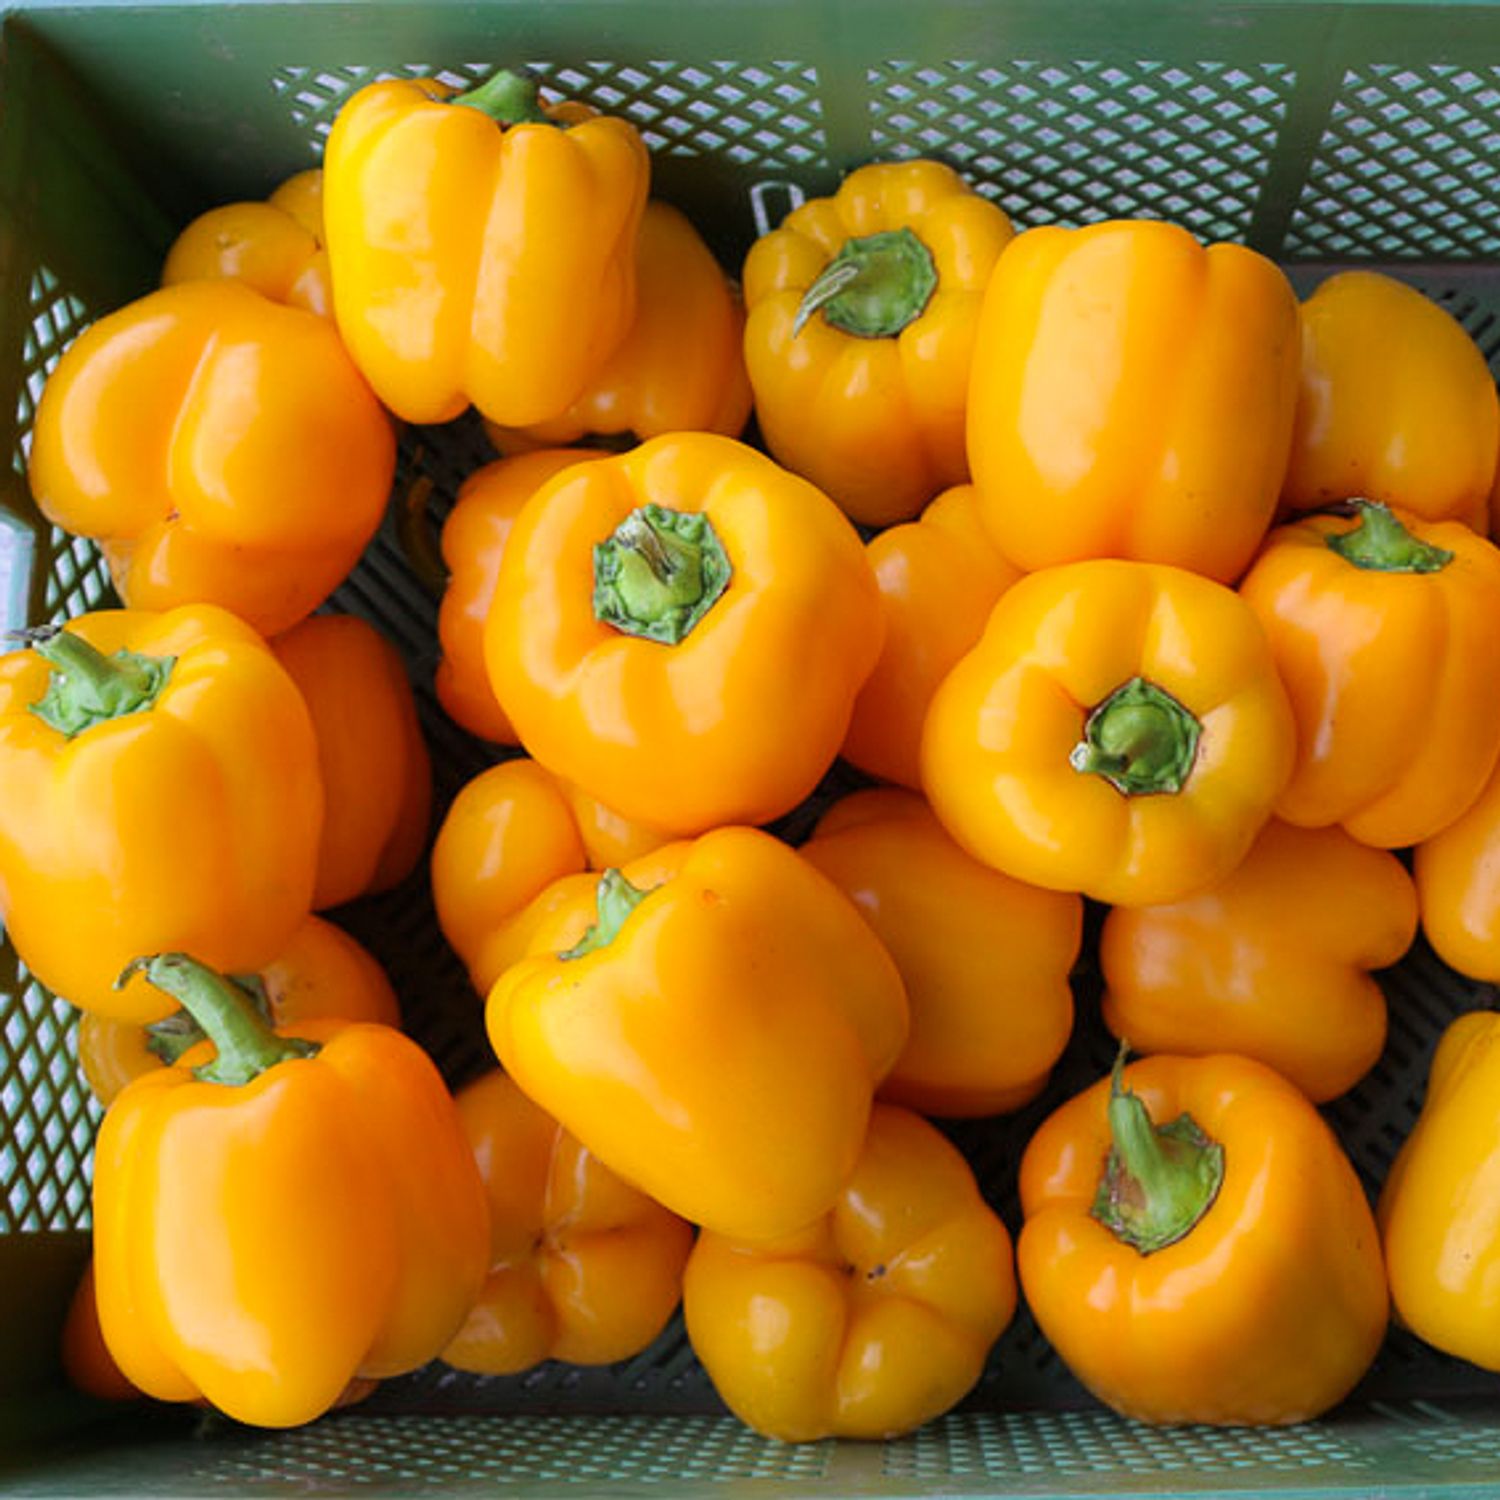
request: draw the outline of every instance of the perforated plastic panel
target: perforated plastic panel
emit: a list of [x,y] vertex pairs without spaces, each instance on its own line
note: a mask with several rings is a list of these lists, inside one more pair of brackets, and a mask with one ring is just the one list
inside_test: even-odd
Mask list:
[[[0,446],[0,623],[70,616],[110,597],[98,557],[39,522],[21,481],[29,424],[45,373],[86,319],[149,287],[173,228],[213,198],[260,191],[314,159],[342,99],[371,78],[437,71],[460,85],[502,61],[530,61],[551,87],[633,117],[656,152],[656,183],[698,218],[732,269],[750,240],[750,192],[770,182],[813,193],[868,156],[938,154],[959,165],[1024,224],[1142,213],[1176,218],[1204,237],[1243,238],[1290,258],[1398,261],[1467,325],[1493,363],[1500,353],[1500,10],[1163,2],[1147,11],[1096,0],[1061,10],[1044,3],[729,3],[373,4],[32,8],[5,21],[0,55]],[[677,1323],[640,1358],[601,1372],[550,1366],[512,1380],[484,1380],[436,1367],[385,1386],[364,1408],[299,1433],[258,1437],[225,1426],[103,1429],[66,1462],[49,1450],[6,1493],[443,1492],[504,1486],[688,1492],[723,1481],[757,1493],[1362,1492],[1479,1484],[1500,1471],[1500,1418],[1461,1399],[1500,1396],[1500,1383],[1393,1334],[1355,1407],[1338,1419],[1283,1433],[1150,1432],[1091,1408],[1022,1312],[964,1412],[900,1444],[780,1449],[719,1417]],[[87,1224],[86,1163],[96,1114],[75,1071],[69,1009],[32,986],[0,950],[0,1355],[30,1296],[5,1257],[37,1232]],[[407,656],[434,756],[440,810],[495,753],[447,723],[432,697],[435,604],[408,562],[412,528],[437,524],[466,474],[492,456],[477,420],[405,432],[391,516],[334,606],[375,619]],[[1433,1042],[1453,1013],[1493,999],[1418,950],[1388,977],[1391,1041],[1376,1070],[1329,1113],[1372,1191],[1413,1120]],[[337,914],[388,965],[410,1028],[456,1083],[490,1064],[477,1000],[437,932],[424,878]],[[1050,1091],[1017,1118],[952,1127],[997,1209],[1016,1228],[1015,1168],[1028,1134],[1057,1100],[1105,1070],[1114,1049],[1097,1020],[1097,975],[1087,960],[1076,977],[1081,1025]],[[0,1396],[35,1395],[52,1380],[50,1324],[24,1354],[0,1358]],[[412,519],[405,503],[422,479],[431,482],[430,515]],[[71,1276],[77,1245],[58,1237],[57,1262]],[[810,809],[782,825],[790,837],[809,824]]]

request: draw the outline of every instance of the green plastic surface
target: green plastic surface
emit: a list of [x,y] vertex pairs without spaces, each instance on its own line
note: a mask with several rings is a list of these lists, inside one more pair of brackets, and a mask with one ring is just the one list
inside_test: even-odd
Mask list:
[[[937,153],[964,169],[1022,223],[1156,213],[1282,257],[1305,289],[1334,261],[1359,260],[1401,270],[1463,320],[1493,364],[1500,358],[1500,7],[1484,5],[967,0],[536,0],[370,2],[36,6],[0,11],[0,446],[0,626],[69,616],[112,597],[98,555],[40,522],[23,483],[27,432],[46,371],[88,319],[151,287],[174,230],[209,203],[258,194],[312,161],[343,98],[373,77],[443,70],[456,82],[482,77],[497,63],[534,65],[551,87],[631,116],[654,148],[656,191],[686,207],[732,269],[761,223],[873,155]],[[689,1495],[724,1485],[745,1496],[971,1494],[1490,1494],[1500,1487],[1500,1381],[1393,1334],[1356,1398],[1328,1420],[1281,1432],[1150,1431],[1090,1406],[1023,1313],[1000,1342],[982,1385],[960,1413],[901,1443],[787,1448],[759,1439],[722,1415],[676,1324],[649,1352],[608,1371],[546,1367],[517,1379],[485,1380],[436,1367],[388,1384],[364,1407],[288,1435],[253,1434],[188,1412],[114,1413],[65,1392],[55,1359],[56,1333],[86,1248],[88,1155],[98,1115],[75,1069],[71,1015],[0,950],[0,1490],[15,1495],[407,1494],[493,1491]],[[1387,977],[1392,1038],[1371,1078],[1327,1112],[1372,1191],[1413,1120],[1432,1046],[1449,1017],[1495,997],[1454,976],[1421,947]],[[437,932],[421,876],[401,891],[337,914],[389,967],[411,1029],[457,1083],[489,1064],[477,1001]],[[439,810],[495,753],[447,723],[431,694],[435,606],[406,561],[392,516],[335,605],[377,620],[407,655],[435,758]],[[1016,1229],[1015,1167],[1023,1141],[1057,1099],[1107,1070],[1114,1048],[1097,1020],[1097,974],[1079,971],[1080,1028],[1048,1094],[1015,1119],[953,1127],[993,1203]],[[475,419],[404,434],[396,497],[425,475],[439,518],[465,475],[493,455]],[[811,808],[787,819],[784,832],[806,831]],[[837,769],[824,793],[855,783]]]

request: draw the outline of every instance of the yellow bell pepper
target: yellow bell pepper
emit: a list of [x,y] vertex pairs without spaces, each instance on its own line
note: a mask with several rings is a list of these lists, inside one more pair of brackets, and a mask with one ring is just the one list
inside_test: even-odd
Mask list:
[[1302,306],[1301,384],[1296,424],[1282,496],[1284,506],[1300,511],[1352,499],[1379,501],[1427,521],[1458,520],[1483,533],[1488,530],[1488,497],[1500,454],[1500,400],[1483,355],[1452,315],[1408,285],[1373,271],[1350,271],[1328,278]]
[[1358,1177],[1318,1112],[1294,1087],[1262,1064],[1240,1057],[1152,1058],[1123,1069],[1123,1047],[1114,1073],[1061,1106],[1033,1136],[1021,1163],[1020,1190],[1025,1221],[1017,1248],[1022,1288],[1039,1327],[1065,1363],[1095,1396],[1128,1417],[1159,1424],[1274,1425],[1309,1420],[1341,1400],[1370,1366],[1387,1328],[1388,1298],[1378,1233]]
[[482,738],[508,746],[518,743],[514,728],[495,697],[485,666],[483,638],[504,552],[517,515],[534,493],[563,469],[602,455],[582,449],[549,449],[489,463],[464,479],[441,533],[441,552],[449,573],[438,611],[437,631],[442,654],[435,676],[435,691],[445,712],[459,725]]
[[719,1393],[739,1418],[766,1435],[793,1443],[833,1436],[880,1439],[905,1433],[951,1409],[978,1381],[987,1353],[1016,1311],[1016,1287],[1011,1237],[981,1197],[968,1163],[934,1127],[903,1109],[877,1104],[858,1162],[829,1213],[801,1232],[768,1242],[742,1243],[705,1230],[687,1263],[684,1306],[691,1343]]
[[509,455],[573,444],[589,438],[644,440],[675,431],[706,431],[736,438],[744,429],[752,405],[743,352],[744,311],[737,294],[689,219],[670,205],[653,199],[646,204],[636,245],[636,315],[629,331],[602,371],[568,409],[555,419],[519,429],[486,422],[486,430],[500,453]]
[[314,615],[269,644],[303,695],[313,721],[325,794],[325,811],[313,900],[313,908],[321,910],[397,886],[414,869],[426,845],[432,801],[431,765],[405,666],[396,648],[365,620],[349,615]]
[[428,81],[381,81],[360,90],[340,109],[324,153],[325,226],[339,329],[355,361],[386,405],[404,420],[428,425],[450,421],[472,404],[496,423],[519,427],[556,418],[578,398],[627,335],[635,312],[635,243],[649,181],[649,154],[632,124],[571,102],[541,106],[534,82],[503,70],[461,96]]
[[937,491],[968,479],[964,434],[966,401],[978,309],[992,269],[1014,234],[1007,216],[948,167],[928,160],[865,166],[847,175],[835,196],[804,203],[751,249],[743,273],[748,316],[744,349],[761,432],[775,458],[812,481],[859,523],[881,526],[912,518]]
[[551,771],[630,819],[684,835],[729,823],[763,823],[786,812],[810,793],[839,752],[857,692],[879,656],[883,628],[877,588],[856,532],[827,498],[759,453],[721,435],[680,434],[652,440],[628,453],[567,469],[542,488],[516,519],[506,546],[484,640],[491,685],[529,753]]
[[843,757],[870,774],[914,788],[920,787],[920,739],[930,700],[943,678],[979,638],[999,596],[1022,575],[999,555],[979,514],[973,486],[958,486],[933,499],[917,521],[883,530],[867,543],[866,553],[880,591],[886,626],[881,656],[858,694],[842,750]]
[[727,828],[662,850],[582,886],[533,933],[528,955],[505,971],[488,997],[487,1026],[496,1055],[522,1089],[613,1171],[684,1218],[724,1233],[756,1240],[801,1229],[829,1210],[858,1158],[874,1090],[893,1066],[907,1037],[907,1005],[898,971],[851,903],[793,850],[755,829]]
[[[353,938],[331,922],[309,915],[280,956],[253,976],[237,976],[235,981],[250,994],[258,1009],[273,1025],[293,1028],[304,1020],[320,1018],[367,1021],[398,1027],[401,1019],[396,995],[381,965]],[[76,1041],[79,1065],[95,1098],[107,1107],[134,1078],[170,1065],[204,1036],[189,1014],[180,1010],[146,1027],[86,1011],[79,1019]]]
[[161,1401],[207,1400],[238,1421],[277,1428],[308,1422],[332,1407],[355,1377],[380,1378],[412,1370],[442,1352],[480,1290],[489,1258],[485,1193],[447,1089],[421,1048],[387,1026],[304,1021],[293,1035],[274,1033],[234,986],[181,953],[140,960],[145,979],[190,1012],[211,1040],[172,1065],[133,1081],[108,1110],[97,1141],[93,1201],[98,1310],[105,1343],[126,1379]]
[[396,462],[393,428],[328,321],[297,307],[279,305],[234,280],[191,281],[161,289],[94,323],[69,347],[45,386],[36,415],[28,478],[39,508],[54,525],[100,542],[121,598],[130,608],[155,610],[208,602],[229,609],[267,636],[288,629],[314,610],[352,569],[383,517]]
[[668,842],[669,835],[644,825],[632,824],[523,757],[492,767],[471,780],[458,794],[443,821],[431,854],[431,876],[436,914],[441,931],[467,967],[477,993],[485,997],[503,971],[524,954],[538,923],[580,888],[592,893],[592,879],[575,888],[567,879],[639,859]]
[[332,292],[322,230],[322,171],[312,168],[288,179],[264,202],[238,202],[211,209],[191,222],[170,248],[162,271],[162,286],[203,279],[234,279],[245,283],[267,298],[330,318],[332,314]]
[[1388,849],[1415,844],[1446,828],[1478,798],[1500,752],[1500,550],[1458,522],[1425,523],[1372,502],[1355,501],[1355,516],[1312,516],[1277,530],[1241,587],[1241,595],[1263,625],[1297,720],[1296,768],[1277,805],[1278,816],[1301,827],[1341,825],[1359,841]]
[[680,1300],[682,1274],[693,1239],[690,1225],[620,1179],[521,1092],[513,1081],[496,1070],[460,1091],[456,1104],[488,1194],[491,1266],[483,1291],[442,1358],[455,1368],[487,1375],[520,1373],[549,1358],[582,1365],[608,1364],[638,1354],[660,1334]]
[[1436,953],[1447,965],[1470,977],[1490,983],[1500,982],[1500,764],[1477,800],[1447,827],[1416,847],[1414,869],[1423,930]]
[[922,740],[923,781],[932,807],[954,838],[979,860],[1022,881],[1122,906],[1181,900],[1225,877],[1245,855],[1289,777],[1295,752],[1293,718],[1255,615],[1230,590],[1192,573],[1159,565],[1102,560],[1045,570],[1024,578],[1001,597],[977,646],[957,664],[933,697]]
[[1396,963],[1415,938],[1418,904],[1411,879],[1394,855],[1359,844],[1340,829],[1303,830],[1272,819],[1237,869],[1199,895],[1168,905],[1113,909],[1104,922],[1099,953],[1106,986],[1102,1014],[1111,1031],[1139,1051],[1201,1056],[1228,1051],[1264,1062],[1295,1084],[1316,1103],[1346,1092],[1372,1067],[1386,1043],[1387,1013],[1383,991],[1369,972]]
[[1490,1370],[1500,1370],[1500,1015],[1470,1011],[1449,1024],[1434,1055],[1421,1115],[1393,1164],[1378,1205],[1392,1298],[1397,1316],[1425,1342]]
[[1181,566],[1228,584],[1246,569],[1272,519],[1286,466],[1297,393],[1297,303],[1287,279],[1271,261],[1237,244],[1204,247],[1179,226],[1145,220],[1103,223],[1074,230],[1046,225],[1023,233],[1000,261],[986,293],[978,329],[968,409],[968,455],[983,514],[1003,555],[1028,571],[1091,558],[1114,557]]
[[33,633],[32,649],[0,656],[0,916],[19,956],[40,982],[84,1009],[139,1024],[160,1020],[175,1007],[138,978],[119,991],[114,980],[135,956],[168,943],[191,946],[228,972],[253,973],[282,954],[309,912],[324,798],[311,720],[296,686],[251,628],[218,608],[203,606],[165,612],[101,611],[72,620],[61,631]]
[[850,897],[893,958],[904,982],[912,1017],[908,1042],[880,1090],[880,1098],[939,1116],[985,1116],[1017,1109],[1039,1093],[1072,1033],[1073,1003],[1068,977],[1082,938],[1083,902],[1076,896],[1030,887],[977,863],[953,842],[919,796],[892,788],[857,792],[831,806],[800,853]]

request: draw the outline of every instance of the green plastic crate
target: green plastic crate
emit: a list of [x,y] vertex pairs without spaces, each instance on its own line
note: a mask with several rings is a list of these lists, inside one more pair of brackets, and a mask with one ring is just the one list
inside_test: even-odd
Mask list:
[[[443,70],[468,79],[500,63],[532,63],[554,86],[636,119],[655,151],[656,190],[688,209],[732,268],[762,222],[872,155],[938,153],[967,171],[1022,223],[1139,214],[1173,217],[1204,237],[1241,239],[1288,263],[1300,285],[1349,260],[1395,268],[1451,308],[1495,363],[1500,347],[1500,6],[995,0],[514,0],[315,3],[0,6],[0,451],[0,625],[67,616],[111,598],[98,556],[38,521],[23,480],[29,422],[43,379],[70,338],[92,317],[150,288],[175,229],[211,202],[263,194],[285,174],[314,162],[340,101],[374,76]],[[522,1490],[529,1494],[814,1496],[1178,1494],[1500,1494],[1500,1382],[1394,1333],[1354,1399],[1327,1420],[1284,1431],[1150,1430],[1103,1413],[1065,1374],[1024,1311],[999,1344],[981,1387],[957,1414],[902,1442],[786,1447],[759,1439],[722,1414],[676,1324],[646,1355],[604,1372],[548,1367],[516,1379],[482,1380],[435,1367],[387,1385],[364,1407],[289,1434],[257,1434],[193,1412],[108,1410],[67,1392],[56,1363],[57,1328],[87,1247],[89,1151],[98,1116],[75,1070],[71,1015],[0,950],[0,1493],[7,1495],[387,1495]],[[1413,1120],[1433,1043],[1449,1017],[1494,997],[1448,972],[1421,946],[1389,978],[1391,1042],[1370,1079],[1328,1111],[1372,1191]],[[339,915],[391,968],[411,1029],[458,1083],[489,1064],[476,999],[438,936],[422,877]],[[376,619],[407,653],[435,755],[440,808],[494,753],[446,723],[431,695],[435,606],[404,562],[395,510],[336,606]],[[1015,1168],[1026,1137],[1057,1100],[1106,1069],[1112,1048],[1097,1019],[1097,974],[1079,971],[1080,1029],[1046,1097],[1015,1119],[954,1127],[992,1202],[1017,1227]],[[396,494],[426,474],[443,509],[466,473],[491,456],[477,422],[406,433]]]

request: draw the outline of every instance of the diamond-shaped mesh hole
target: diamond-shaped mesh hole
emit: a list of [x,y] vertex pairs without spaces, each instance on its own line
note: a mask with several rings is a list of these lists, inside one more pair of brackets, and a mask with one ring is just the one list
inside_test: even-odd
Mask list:
[[81,1227],[88,1222],[88,1185],[93,1139],[100,1113],[78,1070],[73,1043],[77,1012],[30,979],[6,950],[0,953],[0,1028],[5,1040],[0,1076],[0,1232]]
[[1493,258],[1500,254],[1500,67],[1470,68],[1452,64],[1423,65],[1374,64],[1347,73],[1292,220],[1286,248],[1289,255],[1407,258]]
[[36,406],[45,382],[67,345],[87,320],[84,303],[64,291],[53,274],[44,267],[36,270],[30,282],[26,315],[28,326],[22,349],[22,362],[16,410],[18,442],[11,461],[18,472],[24,472],[30,444],[30,432]]
[[1083,223],[1120,215],[1172,218],[1207,240],[1244,236],[1296,75],[1287,64],[1041,62],[1019,60],[994,66],[966,60],[933,65],[893,61],[869,70],[876,156],[938,155],[960,169],[1022,222]]
[[[662,61],[624,64],[602,61],[562,64],[540,61],[528,65],[551,95],[580,99],[600,109],[632,119],[653,152],[717,156],[741,166],[776,171],[792,171],[819,165],[826,155],[814,70],[798,62],[684,64]],[[356,66],[328,69],[285,67],[273,74],[271,85],[283,98],[295,122],[306,127],[314,152],[347,98],[359,88],[383,78],[433,76],[462,89],[492,73],[491,63],[470,63],[434,72],[417,64],[386,70]]]

